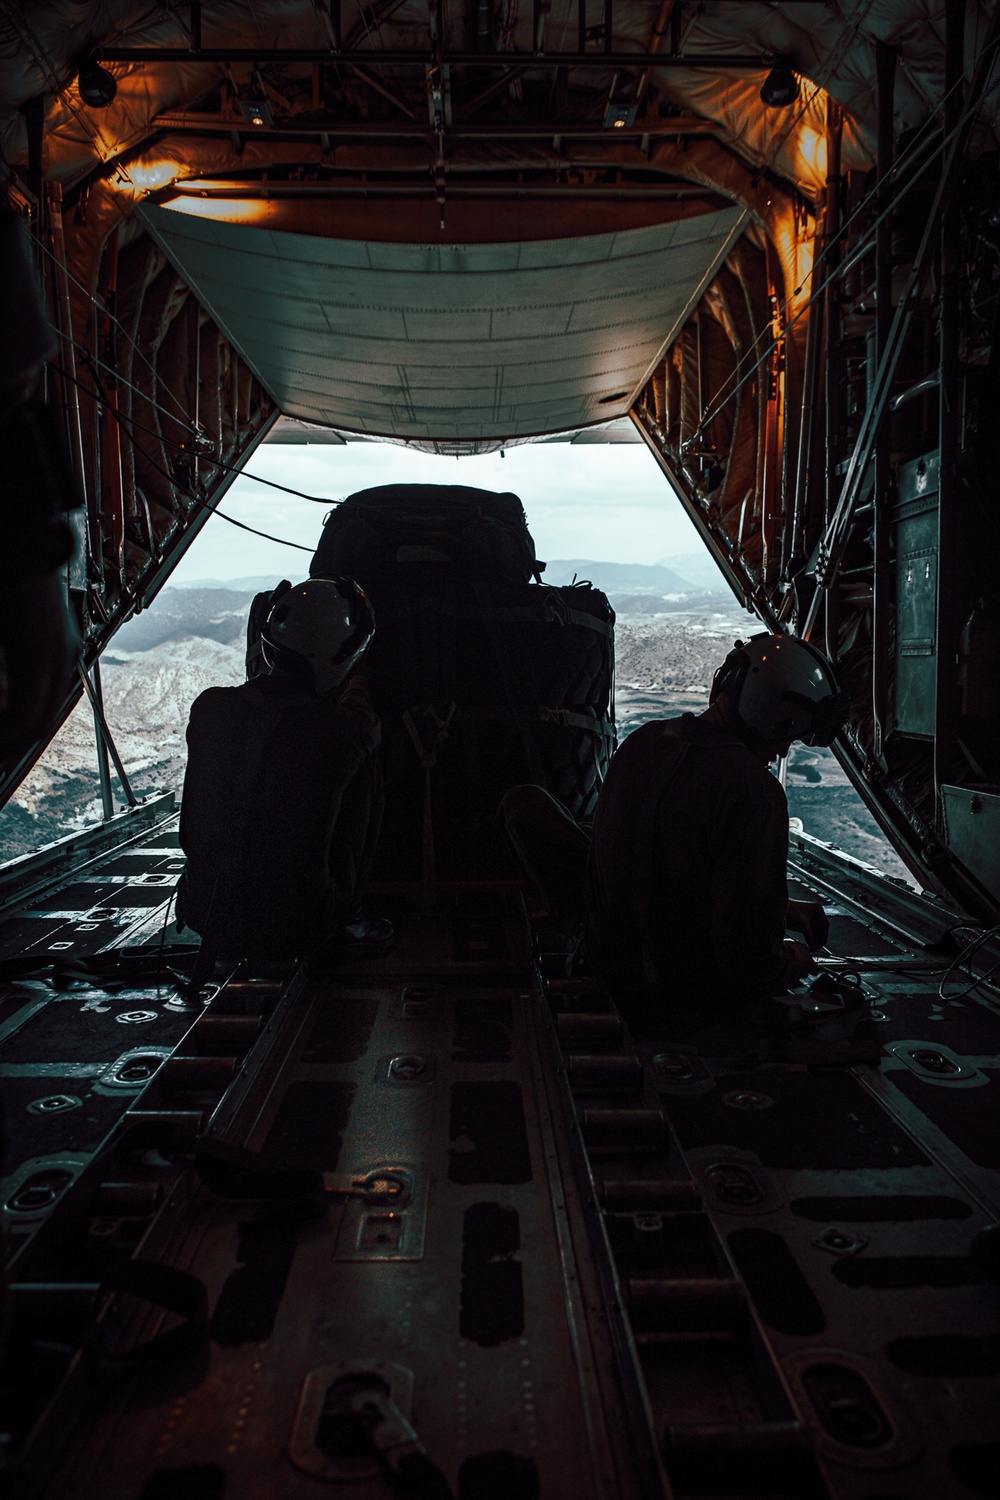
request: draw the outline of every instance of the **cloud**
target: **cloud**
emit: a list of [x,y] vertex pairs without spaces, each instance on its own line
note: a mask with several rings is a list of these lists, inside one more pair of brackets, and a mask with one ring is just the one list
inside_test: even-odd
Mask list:
[[[493,454],[457,460],[386,444],[358,443],[345,446],[266,444],[257,450],[220,505],[220,510],[247,524],[311,550],[317,543],[328,507],[352,492],[375,485],[406,482],[466,485],[497,490],[512,490],[522,498],[540,558],[584,557],[602,561],[640,562],[699,549],[700,543],[677,498],[643,445],[528,445]],[[215,516],[206,525],[175,572],[179,581],[270,573],[306,576],[309,555],[248,535]],[[252,474],[316,496],[316,501],[295,498],[254,481]]]

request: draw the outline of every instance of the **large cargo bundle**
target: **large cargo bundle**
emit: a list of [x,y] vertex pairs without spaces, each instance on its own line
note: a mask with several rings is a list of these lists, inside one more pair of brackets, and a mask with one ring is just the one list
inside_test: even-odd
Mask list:
[[401,571],[425,564],[458,568],[469,576],[516,582],[538,577],[545,566],[538,563],[520,498],[509,492],[493,492],[462,486],[401,484],[374,487],[347,497],[329,514],[310,571],[312,576],[347,574],[370,586],[375,598],[381,583],[397,579]]
[[604,594],[584,583],[558,589],[527,580],[542,574],[517,496],[453,486],[395,485],[361,492],[346,499],[328,518],[311,570],[313,576],[342,573],[356,578],[371,596],[378,625],[367,663],[371,694],[382,721],[387,804],[380,868],[385,879],[482,878],[503,872],[505,858],[495,818],[500,798],[509,787],[528,780],[543,785],[580,817],[591,815],[613,745],[613,612]]

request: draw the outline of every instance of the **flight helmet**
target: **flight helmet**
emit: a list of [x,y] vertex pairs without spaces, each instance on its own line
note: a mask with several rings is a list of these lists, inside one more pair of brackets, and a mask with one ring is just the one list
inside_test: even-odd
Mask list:
[[757,741],[775,743],[799,741],[812,746],[829,746],[844,722],[849,702],[827,657],[812,644],[789,635],[757,634],[745,642],[737,641],[713,679],[710,702],[727,693],[740,721]]
[[324,697],[336,691],[350,676],[367,650],[375,630],[374,612],[365,593],[353,579],[343,576],[310,579],[285,590],[272,605],[264,624],[261,641],[264,657],[270,667],[279,669],[308,690]]

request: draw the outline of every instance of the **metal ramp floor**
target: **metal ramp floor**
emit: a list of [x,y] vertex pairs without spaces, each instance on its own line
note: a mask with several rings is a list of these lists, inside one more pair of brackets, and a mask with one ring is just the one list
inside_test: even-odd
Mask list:
[[822,895],[832,913],[831,947],[854,958],[866,988],[866,1016],[850,1044],[675,1023],[637,1044],[596,980],[565,977],[563,956],[510,890],[448,893],[427,913],[415,893],[379,897],[399,922],[396,949],[351,971],[221,975],[191,1004],[172,980],[190,962],[163,919],[178,860],[166,808],[125,847],[91,848],[20,871],[0,937],[0,962],[32,949],[49,972],[7,979],[0,997],[9,1127],[4,1200],[10,1252],[3,1495],[154,1500],[330,1493],[373,1500],[401,1493],[463,1500],[785,1495],[890,1500],[996,1494],[999,1367],[994,1224],[1000,1214],[997,1005],[989,989],[945,1002],[938,994],[947,912],[797,839],[791,869],[798,896]]

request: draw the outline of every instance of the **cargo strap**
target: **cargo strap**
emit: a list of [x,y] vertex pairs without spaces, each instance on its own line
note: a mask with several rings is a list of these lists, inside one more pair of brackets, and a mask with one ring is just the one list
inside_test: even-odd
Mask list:
[[156,1335],[135,1347],[120,1353],[106,1353],[106,1357],[124,1361],[177,1359],[185,1357],[207,1347],[209,1336],[208,1294],[204,1283],[192,1274],[172,1266],[149,1260],[129,1259],[114,1263],[105,1270],[100,1283],[102,1291],[124,1293],[143,1300],[185,1319],[180,1325]]
[[590,716],[565,709],[552,708],[542,705],[533,706],[503,705],[472,705],[455,709],[459,718],[500,721],[519,720],[533,722],[550,722],[587,731],[601,737],[609,736],[613,730],[612,720],[607,716]]
[[564,596],[556,587],[542,583],[541,587],[545,589],[550,602],[545,608],[546,618],[555,618],[561,623],[569,623],[592,629],[614,640],[614,620],[601,620],[589,612],[575,610],[569,605]]
[[282,1163],[265,1160],[260,1154],[223,1142],[200,1139],[195,1149],[194,1168],[202,1184],[221,1198],[279,1203],[288,1212],[298,1212],[317,1217],[327,1211],[323,1174],[316,1170],[294,1168]]
[[436,892],[436,863],[434,842],[431,775],[447,737],[457,706],[451,702],[444,717],[440,716],[431,705],[422,705],[413,710],[422,714],[436,726],[436,735],[429,749],[425,746],[410,709],[404,710],[403,721],[424,771],[422,862],[422,885],[425,908],[433,905]]
[[93,983],[125,980],[135,986],[168,983],[183,985],[186,981],[176,966],[193,961],[199,951],[196,943],[172,942],[163,950],[156,950],[140,945],[92,954],[82,954],[70,960],[55,959],[42,953],[24,954],[12,959],[0,960],[0,982],[30,978],[51,984],[58,989],[65,989],[69,982],[78,980]]
[[541,621],[563,625],[570,624],[592,630],[609,638],[613,638],[614,630],[612,625],[591,614],[565,606],[560,602],[537,606],[521,606],[501,607],[477,613],[477,618],[489,617],[500,623],[512,623]]
[[[520,697],[515,669],[505,638],[492,614],[489,591],[483,582],[474,582],[471,587],[480,605],[480,616],[486,626],[510,708],[516,708]],[[518,724],[531,780],[540,785],[545,785],[545,774],[539,750],[534,738],[524,726],[525,722],[523,716],[513,715],[512,720]]]
[[459,608],[442,602],[425,593],[413,605],[379,616],[379,627],[384,631],[425,610],[432,610],[440,616],[481,622],[490,625],[516,623],[544,623],[575,626],[589,629],[610,639],[614,638],[614,625],[593,615],[558,604],[548,604],[536,606],[487,606],[477,609]]
[[249,681],[260,675],[264,675],[267,670],[263,655],[263,645],[259,636],[255,641],[248,645],[245,658],[246,680]]

